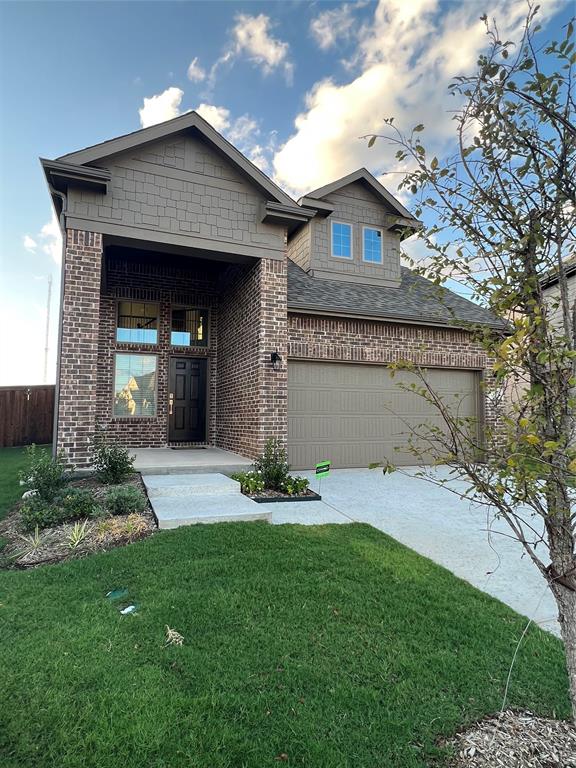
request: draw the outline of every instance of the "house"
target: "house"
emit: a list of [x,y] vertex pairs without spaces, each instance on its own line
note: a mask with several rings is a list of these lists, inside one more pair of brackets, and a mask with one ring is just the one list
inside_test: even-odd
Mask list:
[[302,469],[329,457],[337,467],[365,466],[384,457],[397,463],[411,463],[411,457],[397,450],[409,425],[437,418],[420,398],[397,387],[386,364],[406,357],[426,367],[433,385],[447,397],[456,396],[461,414],[488,420],[495,418],[480,385],[490,366],[485,353],[462,324],[497,322],[484,309],[446,290],[441,302],[435,286],[400,265],[400,242],[419,227],[415,219],[365,168],[294,201],[195,112],[174,119],[52,160],[41,161],[64,236],[64,250],[55,439],[78,468],[90,464],[90,441],[97,428],[132,448],[210,444],[250,458],[258,454],[269,436],[287,442],[291,465]]
[[[542,290],[548,306],[551,312],[551,320],[555,323],[560,330],[563,326],[563,310],[561,304],[559,283],[560,277],[559,270],[555,269],[550,271],[541,281]],[[570,311],[573,313],[576,305],[576,257],[573,256],[566,259],[563,264],[564,272],[567,284],[567,292]]]

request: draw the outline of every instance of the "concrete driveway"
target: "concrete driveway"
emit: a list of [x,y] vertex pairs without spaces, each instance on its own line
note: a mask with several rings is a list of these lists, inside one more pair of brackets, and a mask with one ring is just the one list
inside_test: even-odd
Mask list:
[[[516,611],[533,619],[544,629],[559,635],[555,602],[543,578],[527,556],[523,556],[521,545],[498,532],[509,533],[505,523],[487,519],[486,508],[462,500],[446,488],[441,488],[414,476],[417,470],[409,469],[386,476],[379,470],[350,469],[332,471],[329,477],[321,481],[322,502],[265,505],[272,513],[272,524],[296,523],[313,524],[362,522],[370,524],[446,568],[461,578],[512,607]],[[311,479],[311,487],[318,491],[318,482],[312,473],[302,473]],[[437,470],[438,477],[449,475],[446,467]]]

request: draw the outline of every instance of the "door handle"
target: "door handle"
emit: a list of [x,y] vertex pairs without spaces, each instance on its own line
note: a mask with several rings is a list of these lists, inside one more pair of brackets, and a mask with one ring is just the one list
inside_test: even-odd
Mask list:
[[173,413],[173,405],[174,395],[175,394],[171,393],[169,395],[169,415],[172,415]]

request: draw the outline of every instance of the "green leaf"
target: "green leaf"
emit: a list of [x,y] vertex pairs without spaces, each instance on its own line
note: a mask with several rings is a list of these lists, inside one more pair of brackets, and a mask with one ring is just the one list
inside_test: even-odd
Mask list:
[[368,143],[368,148],[371,148],[375,143],[377,137],[374,135],[372,135],[369,140]]
[[431,162],[431,166],[430,166],[432,170],[436,170],[438,168],[439,162],[438,164],[438,159],[435,157],[434,156]]
[[424,125],[422,124],[418,124],[415,128],[414,126],[413,132],[422,132],[424,129]]

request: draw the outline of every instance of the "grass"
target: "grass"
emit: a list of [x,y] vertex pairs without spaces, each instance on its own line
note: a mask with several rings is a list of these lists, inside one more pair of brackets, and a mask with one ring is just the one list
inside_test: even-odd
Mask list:
[[[421,768],[442,763],[446,755],[436,741],[500,707],[510,660],[526,620],[378,531],[364,525],[301,527],[243,523],[193,527],[165,532],[119,550],[29,572],[0,573],[0,764],[5,768],[117,768],[265,768],[284,764],[317,768]],[[568,716],[567,680],[561,645],[557,639],[535,628],[527,632],[512,678],[508,704],[544,715]],[[125,588],[140,607],[138,614],[125,616],[104,595],[113,588]],[[184,646],[164,646],[166,624],[184,636]]]
[[[8,448],[0,448],[0,520],[4,517],[17,500],[21,497],[23,490],[19,483],[18,473],[25,468],[26,460],[24,447],[12,447]],[[51,446],[40,446],[48,451]]]

